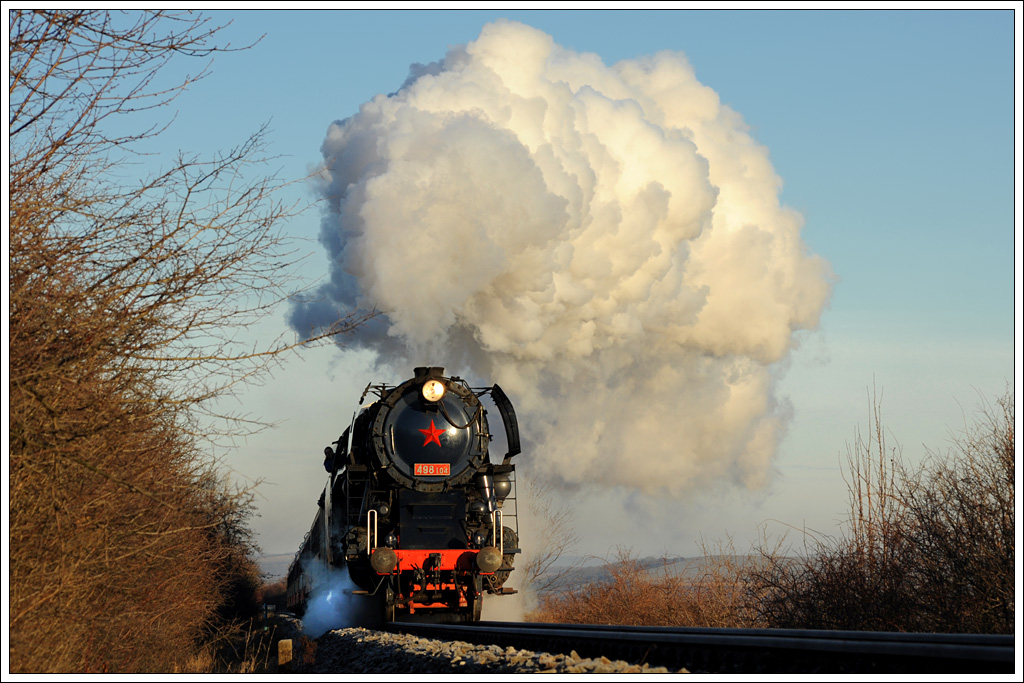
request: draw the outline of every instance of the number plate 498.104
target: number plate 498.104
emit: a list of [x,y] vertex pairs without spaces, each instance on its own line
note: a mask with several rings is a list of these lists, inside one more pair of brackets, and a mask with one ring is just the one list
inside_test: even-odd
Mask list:
[[450,463],[416,463],[414,466],[414,476],[450,476]]

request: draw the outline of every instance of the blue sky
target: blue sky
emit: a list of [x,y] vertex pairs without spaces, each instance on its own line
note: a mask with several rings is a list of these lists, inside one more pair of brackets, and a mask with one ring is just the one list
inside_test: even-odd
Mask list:
[[[1021,379],[1014,348],[1019,339],[1019,199],[1014,188],[1020,165],[1015,68],[1020,68],[1019,15],[1003,6],[981,11],[652,11],[423,11],[395,10],[211,12],[214,21],[231,21],[222,38],[238,45],[266,36],[250,50],[217,56],[210,75],[176,101],[177,119],[159,145],[202,153],[230,146],[268,121],[270,151],[281,156],[281,178],[300,178],[317,164],[328,124],[352,115],[376,94],[398,91],[413,64],[441,60],[449,47],[475,41],[487,23],[503,17],[533,26],[570,51],[594,54],[606,65],[667,50],[684,53],[701,81],[742,117],[784,183],[779,199],[804,217],[802,237],[809,250],[829,261],[837,279],[818,330],[803,334],[780,374],[777,393],[791,402],[794,416],[772,462],[770,484],[758,493],[725,487],[712,496],[653,500],[629,493],[584,491],[565,500],[577,508],[578,552],[604,556],[617,545],[644,554],[699,554],[699,542],[730,538],[743,551],[766,522],[777,532],[791,526],[835,533],[848,507],[840,465],[857,429],[866,430],[872,386],[882,395],[883,422],[905,457],[917,461],[928,447],[939,452],[983,399],[992,401]],[[264,385],[238,396],[241,409],[281,424],[252,438],[224,461],[244,480],[261,480],[256,534],[266,553],[293,552],[310,523],[323,479],[321,449],[340,435],[367,381],[401,382],[405,376],[379,377],[363,352],[321,348],[287,361]],[[314,210],[289,223],[287,233],[309,241],[306,274],[313,279],[327,276],[327,256],[316,242],[321,215]],[[283,310],[256,332],[266,338],[290,333]],[[300,185],[295,198],[311,199],[311,193]]]

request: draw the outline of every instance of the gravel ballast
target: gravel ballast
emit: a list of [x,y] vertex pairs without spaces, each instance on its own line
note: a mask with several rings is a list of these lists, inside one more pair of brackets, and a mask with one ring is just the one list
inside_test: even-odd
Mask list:
[[314,641],[295,642],[295,672],[310,673],[520,673],[539,672],[562,673],[676,673],[665,668],[599,658],[584,658],[573,652],[567,655],[538,652],[494,645],[480,645],[459,641],[439,641],[409,635],[369,630],[362,628],[347,628],[327,632]]

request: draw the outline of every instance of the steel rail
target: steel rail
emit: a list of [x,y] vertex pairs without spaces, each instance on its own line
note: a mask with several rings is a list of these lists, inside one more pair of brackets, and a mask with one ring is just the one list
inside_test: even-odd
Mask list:
[[502,622],[481,622],[474,625],[391,622],[385,629],[434,639],[455,640],[556,653],[575,651],[583,657],[606,657],[678,670],[683,667],[692,672],[744,673],[1013,673],[1015,664],[1014,635],[895,633],[883,632],[605,626],[565,624],[529,624]]

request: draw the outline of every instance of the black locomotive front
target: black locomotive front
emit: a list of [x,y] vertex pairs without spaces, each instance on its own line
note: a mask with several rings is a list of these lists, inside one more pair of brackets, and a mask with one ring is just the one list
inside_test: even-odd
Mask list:
[[[385,620],[428,614],[441,615],[444,620],[479,620],[484,593],[505,594],[516,592],[504,586],[519,551],[514,489],[515,469],[510,460],[520,451],[518,428],[512,405],[498,385],[475,391],[458,377],[446,377],[440,367],[417,367],[413,378],[396,387],[368,386],[379,398],[360,412],[333,448],[325,449],[325,467],[331,474],[316,521],[294,564],[296,580],[289,579],[290,600],[296,608],[306,601],[312,582],[302,564],[346,567],[360,594],[374,597],[380,602]],[[492,438],[481,397],[488,394],[502,417],[509,449],[500,463],[491,462],[488,451]]]

